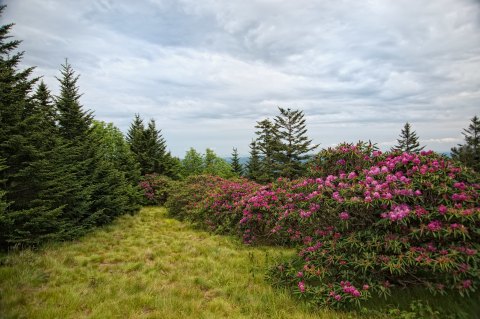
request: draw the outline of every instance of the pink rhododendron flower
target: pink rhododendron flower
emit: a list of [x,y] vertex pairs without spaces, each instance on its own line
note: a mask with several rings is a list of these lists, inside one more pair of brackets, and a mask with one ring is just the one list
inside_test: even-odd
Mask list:
[[392,211],[385,213],[381,214],[381,217],[390,219],[391,221],[395,221],[400,220],[406,217],[410,213],[410,209],[407,204],[402,204],[394,207]]
[[462,284],[463,288],[467,289],[471,287],[472,283],[472,281],[470,280],[464,280]]
[[302,281],[301,280],[298,284],[298,287],[301,293],[304,293],[305,291],[305,283]]
[[441,204],[438,208],[439,213],[442,215],[443,215],[447,212],[448,208],[446,206],[442,205]]
[[442,226],[442,223],[440,221],[436,220],[430,222],[427,226],[430,231],[435,232],[441,230]]
[[351,217],[350,216],[348,212],[341,212],[339,215],[340,219],[343,220],[347,220]]

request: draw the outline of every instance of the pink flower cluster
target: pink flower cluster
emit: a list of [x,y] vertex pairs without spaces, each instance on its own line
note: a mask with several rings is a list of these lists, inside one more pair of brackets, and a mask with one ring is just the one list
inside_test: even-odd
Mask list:
[[409,206],[405,204],[401,204],[401,205],[394,206],[392,210],[386,213],[382,213],[381,216],[383,218],[387,218],[392,221],[397,221],[402,219],[408,216],[410,212],[410,210]]
[[343,292],[351,295],[354,297],[360,297],[361,295],[360,291],[355,287],[348,281],[342,281],[340,284],[342,288]]

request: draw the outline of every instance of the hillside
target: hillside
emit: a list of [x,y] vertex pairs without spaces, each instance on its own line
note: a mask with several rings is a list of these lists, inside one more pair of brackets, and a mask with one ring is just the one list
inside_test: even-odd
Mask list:
[[0,265],[0,318],[7,318],[324,318],[355,318],[351,315],[345,315],[324,310],[310,310],[287,292],[273,289],[264,279],[263,275],[266,264],[274,264],[273,258],[293,253],[284,249],[259,247],[246,247],[232,238],[212,235],[205,232],[195,230],[187,224],[166,217],[164,208],[144,208],[138,215],[121,217],[111,225],[98,230],[77,241],[45,247],[36,253],[28,250],[2,256]]

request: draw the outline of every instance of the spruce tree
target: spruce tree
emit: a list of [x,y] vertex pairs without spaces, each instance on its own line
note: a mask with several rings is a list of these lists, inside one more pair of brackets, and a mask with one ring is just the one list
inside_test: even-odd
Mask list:
[[113,123],[106,123],[102,121],[93,120],[92,134],[98,142],[97,151],[100,152],[103,159],[112,163],[117,170],[123,172],[128,181],[133,185],[137,185],[140,180],[141,173],[140,170],[140,166],[136,159],[135,155],[131,150],[122,133]]
[[86,225],[84,221],[88,219],[92,213],[92,207],[94,200],[93,194],[96,182],[91,178],[96,166],[95,158],[96,146],[90,135],[91,131],[90,127],[93,119],[91,112],[84,111],[80,101],[81,94],[79,93],[78,80],[79,76],[76,75],[71,65],[66,61],[61,67],[61,76],[56,78],[60,85],[60,90],[59,95],[54,98],[57,111],[58,126],[63,145],[61,152],[65,156],[65,160],[58,159],[58,165],[75,177],[67,184],[73,191],[62,191],[65,197],[66,211],[66,218],[75,225],[75,229],[81,234],[86,229],[90,228],[93,225]]
[[146,144],[145,127],[142,119],[139,114],[135,114],[133,120],[127,133],[126,140],[135,156],[138,163],[139,163],[142,175],[146,174],[148,163],[147,165],[148,160],[146,152]]
[[467,128],[463,130],[462,135],[464,136],[465,144],[458,144],[458,146],[451,149],[451,154],[452,158],[461,162],[465,165],[470,167],[480,173],[480,118],[475,115],[471,120],[471,122]]
[[137,160],[140,165],[142,175],[155,173],[168,176],[174,178],[178,178],[177,161],[167,153],[165,140],[161,134],[161,131],[156,128],[155,120],[151,119],[146,128],[139,114],[135,114],[134,119],[127,133],[126,139],[132,151],[135,155]]
[[255,132],[257,136],[256,143],[259,152],[259,156],[261,161],[260,170],[257,180],[261,182],[267,182],[271,181],[278,176],[278,166],[276,162],[276,154],[278,151],[279,143],[276,133],[275,135],[276,128],[272,122],[268,119],[264,119],[266,120],[259,121],[255,127],[259,130]]
[[162,175],[165,173],[165,165],[166,143],[162,135],[160,130],[157,130],[155,120],[151,119],[148,124],[146,129],[144,133],[145,135],[145,161],[144,174],[156,173]]
[[261,160],[259,155],[259,151],[255,140],[253,140],[250,144],[250,154],[249,159],[246,165],[246,176],[250,179],[258,182],[261,171]]
[[[48,189],[47,182],[58,177],[52,172],[52,148],[55,144],[55,135],[50,133],[42,112],[37,106],[35,99],[30,94],[37,79],[30,79],[33,67],[19,72],[17,69],[24,52],[13,53],[18,48],[20,41],[10,40],[8,34],[13,25],[9,24],[0,27],[0,155],[3,161],[0,173],[1,192],[0,227],[2,234],[0,238],[0,247],[4,248],[17,244],[24,244],[33,245],[45,240],[50,239],[62,229],[61,224],[57,218],[62,211],[62,207],[54,204],[42,194]],[[5,8],[1,6],[0,13]]]
[[173,180],[177,180],[181,178],[181,174],[182,166],[181,161],[179,158],[172,155],[171,152],[167,152],[164,158],[165,169],[164,174],[164,175],[169,177],[173,179]]
[[404,127],[401,131],[400,138],[396,140],[398,144],[391,149],[394,150],[398,150],[404,152],[414,153],[418,153],[423,150],[425,146],[420,147],[420,143],[418,142],[418,138],[415,131],[411,131],[411,125],[407,122]]
[[305,161],[309,158],[309,153],[319,145],[312,145],[312,141],[306,135],[307,131],[303,112],[299,110],[295,110],[279,108],[280,114],[275,119],[275,128],[274,133],[277,139],[278,143],[277,149],[275,153],[276,163],[280,176],[290,178],[298,178],[306,173]]
[[60,82],[60,94],[56,98],[56,106],[58,110],[58,121],[61,133],[63,137],[70,141],[85,138],[88,134],[93,117],[91,111],[85,111],[80,103],[80,97],[78,83],[79,76],[75,75],[74,71],[67,59],[61,70],[61,77],[56,79]]
[[231,163],[232,168],[233,172],[239,176],[242,176],[243,174],[243,167],[241,163],[240,162],[238,153],[237,148],[233,148]]
[[124,213],[135,211],[138,207],[138,203],[132,191],[132,187],[125,177],[125,173],[116,168],[114,162],[106,157],[102,150],[107,149],[101,145],[106,142],[93,133],[92,112],[84,111],[80,101],[80,96],[77,82],[78,78],[70,65],[66,63],[61,71],[62,77],[58,78],[60,85],[60,94],[56,99],[61,136],[67,141],[73,154],[68,158],[68,163],[73,166],[75,173],[75,186],[83,186],[80,192],[76,192],[69,202],[67,211],[74,220],[80,230],[86,229],[109,222],[115,217]]

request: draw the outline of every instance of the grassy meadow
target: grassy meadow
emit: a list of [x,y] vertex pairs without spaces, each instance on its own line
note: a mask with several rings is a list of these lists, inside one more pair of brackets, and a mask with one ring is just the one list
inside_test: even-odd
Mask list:
[[264,272],[267,265],[275,263],[274,259],[294,253],[283,248],[257,247],[247,247],[235,239],[223,236],[217,236],[196,230],[187,224],[166,217],[165,208],[152,207],[143,209],[138,215],[122,217],[112,224],[96,231],[75,242],[51,245],[36,251],[26,250],[2,256],[0,270],[0,318],[357,318],[354,314],[337,313],[331,311],[314,309],[296,299],[288,292],[272,288],[264,278]]

